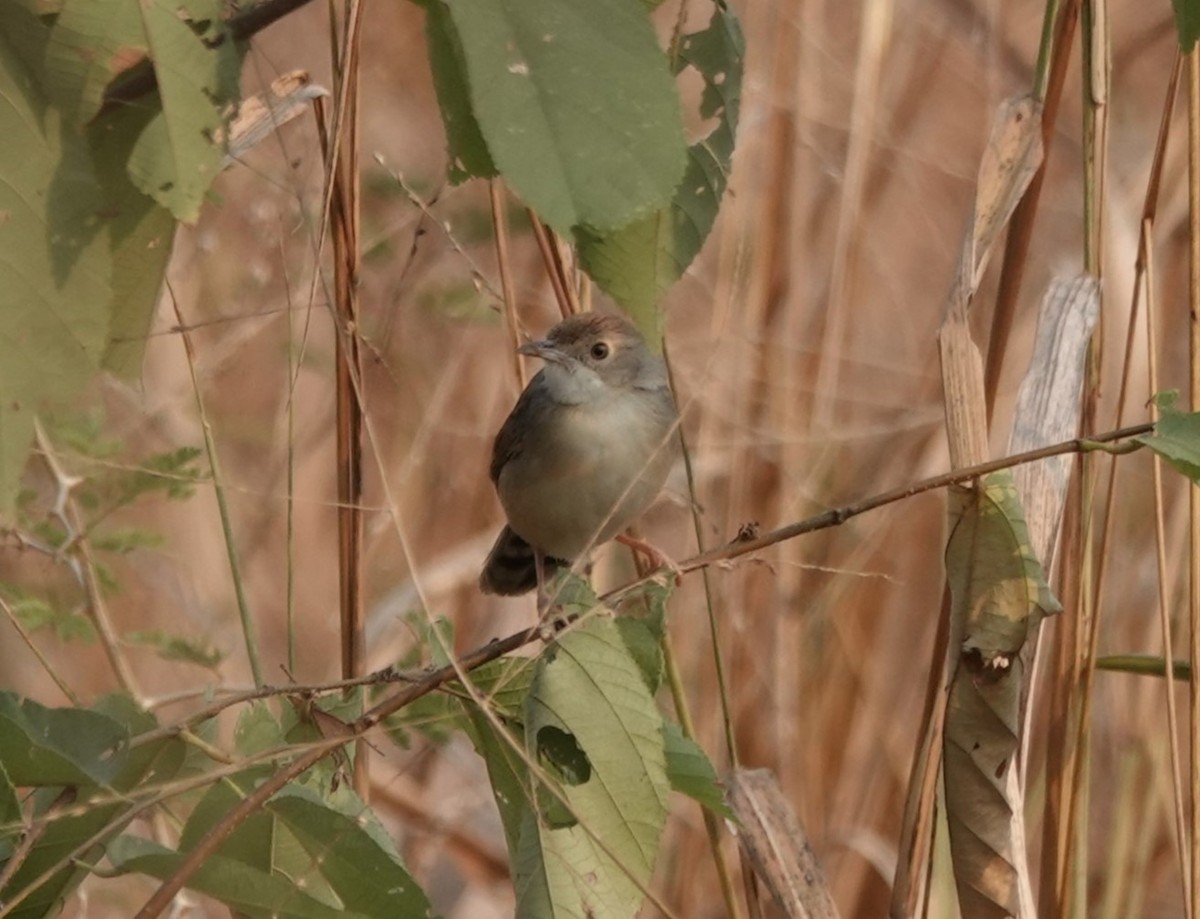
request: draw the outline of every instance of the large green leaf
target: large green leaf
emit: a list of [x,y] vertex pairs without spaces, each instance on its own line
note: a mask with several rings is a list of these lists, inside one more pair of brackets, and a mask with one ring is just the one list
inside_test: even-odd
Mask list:
[[[15,785],[42,786],[33,798],[33,818],[49,821],[25,859],[0,894],[0,902],[10,902],[19,894],[25,897],[12,915],[23,918],[44,916],[90,873],[87,864],[99,854],[99,846],[85,852],[79,862],[68,857],[103,828],[118,831],[131,814],[132,803],[119,792],[153,788],[176,777],[185,760],[185,745],[177,738],[169,737],[128,749],[127,738],[155,727],[157,721],[124,696],[104,697],[95,709],[50,709],[6,694],[0,695],[0,763]],[[4,862],[17,845],[16,833],[0,831],[0,863]],[[28,890],[32,882],[49,871],[49,877],[35,889]]]
[[52,786],[105,785],[116,775],[118,762],[112,754],[128,736],[122,724],[104,714],[84,709],[63,708],[53,709],[7,692],[0,694],[0,757],[11,780],[17,786],[42,787]]
[[[345,783],[330,782],[331,769],[327,766],[309,773],[305,780],[291,783],[235,828],[217,849],[216,862],[221,870],[191,881],[193,887],[253,916],[266,907],[252,890],[255,877],[276,893],[282,915],[324,915],[323,908],[335,908],[353,916],[424,916],[429,905],[423,893],[407,873],[396,849],[375,815]],[[179,839],[179,853],[187,853],[278,766],[264,763],[210,785],[190,814]],[[280,748],[286,741],[307,730],[290,712],[282,725],[265,704],[255,703],[242,712],[235,733],[235,746],[244,756]],[[127,841],[136,856],[124,860],[120,870],[159,874],[179,858],[168,850],[147,850]],[[361,708],[361,698],[346,704]]]
[[[324,916],[329,908],[339,910],[338,915],[378,917],[427,915],[429,904],[423,892],[407,872],[394,845],[376,817],[345,784],[332,791],[294,782],[268,801],[262,810],[252,814],[229,835],[210,862],[220,869],[193,877],[189,885],[253,916],[270,914],[272,904],[281,911],[277,915]],[[145,846],[142,840],[123,840],[117,850],[119,870],[144,872],[159,877],[210,830],[248,793],[271,773],[271,767],[256,767],[226,781],[214,783],[190,816],[179,841],[179,853]],[[264,900],[254,890],[259,887],[273,891],[274,900]]]
[[575,231],[581,259],[589,275],[629,311],[647,339],[657,341],[660,335],[656,307],[659,296],[685,272],[712,231],[727,184],[739,116],[744,59],[744,39],[735,14],[722,3],[717,4],[707,29],[683,37],[676,66],[677,72],[692,67],[705,82],[699,111],[703,119],[714,123],[708,135],[688,148],[686,173],[669,205],[648,217],[607,233],[584,228]]
[[[337,902],[324,902],[315,895],[300,888],[289,878],[263,870],[223,855],[215,855],[205,860],[202,866],[189,880],[189,887],[219,900],[242,915],[260,919],[371,919],[367,914],[345,910]],[[115,871],[123,873],[141,873],[160,879],[168,879],[179,867],[186,856],[141,837],[121,836],[108,846],[107,855]]]
[[139,4],[121,0],[65,0],[51,29],[45,51],[45,79],[48,94],[74,128],[80,129],[97,114],[101,107],[106,89],[116,78],[146,59],[147,49]]
[[108,114],[87,132],[92,156],[102,188],[104,218],[108,225],[108,239],[111,258],[111,296],[104,311],[108,326],[102,365],[104,369],[129,379],[135,378],[140,374],[147,337],[173,244],[177,224],[171,212],[140,192],[129,178],[126,166],[145,124],[162,115],[141,107],[124,107]]
[[490,178],[498,175],[471,105],[466,66],[462,45],[447,6],[443,0],[430,0],[425,4],[427,48],[439,106],[447,137],[449,161],[449,176],[452,182],[458,183],[472,177]]
[[233,41],[222,18],[223,4],[217,0],[65,0],[45,50],[45,75],[48,91],[72,125],[80,129],[100,111],[106,89],[131,68],[149,59],[155,71],[158,104],[135,106],[148,114],[127,157],[128,173],[137,188],[187,223],[195,220],[208,188],[219,170],[223,152],[219,139],[226,123],[226,108],[237,99],[239,74],[244,48]]
[[539,794],[539,807],[526,809],[514,866],[518,915],[525,917],[633,917],[639,912],[643,888],[649,883],[667,811],[668,782],[662,719],[636,661],[632,658],[613,620],[607,616],[595,616],[565,632],[541,658],[527,704],[525,719],[526,747],[547,773],[561,777],[555,794]]
[[669,70],[644,7],[636,0],[476,0],[448,5],[461,45],[472,109],[492,162],[512,188],[551,226],[563,233],[578,225],[607,229],[623,226],[659,209],[669,201],[683,175],[685,164],[681,109]]
[[102,308],[111,298],[111,262],[102,239],[97,234],[102,197],[84,139],[62,126],[60,116],[46,105],[31,73],[10,41],[39,28],[18,4],[0,2],[0,185],[0,326],[5,332],[0,338],[0,513],[10,506],[32,437],[34,413],[47,401],[68,399],[80,390],[100,364],[109,327]]
[[309,860],[307,869],[299,875],[291,875],[301,889],[312,890],[318,881],[326,885],[348,911],[369,916],[386,917],[406,916],[423,917],[429,914],[429,903],[424,893],[408,873],[393,843],[372,811],[345,785],[328,798],[321,798],[312,788],[294,784],[287,787],[268,802],[266,809],[301,845]]

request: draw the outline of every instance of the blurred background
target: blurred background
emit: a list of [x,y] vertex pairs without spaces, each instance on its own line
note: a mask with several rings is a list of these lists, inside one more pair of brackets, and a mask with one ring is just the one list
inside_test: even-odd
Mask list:
[[[1031,88],[1044,7],[1029,0],[733,0],[747,35],[747,68],[737,153],[722,216],[698,261],[664,300],[666,338],[694,463],[702,549],[724,542],[749,522],[769,529],[948,469],[936,333],[974,192],[976,168],[998,103]],[[492,438],[520,390],[502,316],[487,184],[448,185],[445,138],[430,78],[420,7],[380,3],[367,6],[362,61],[363,268],[360,289],[366,411],[368,650],[371,669],[413,656],[426,615],[449,619],[460,651],[533,623],[534,599],[482,597],[475,578],[503,518],[487,474]],[[309,302],[323,166],[313,120],[296,119],[226,172],[197,226],[181,228],[140,382],[103,382],[82,410],[119,446],[105,462],[126,469],[157,453],[202,442],[195,392],[169,298],[193,331],[198,379],[228,486],[235,540],[270,682],[285,681],[289,578],[294,594],[296,681],[311,683],[339,677],[334,452],[333,346],[326,279]],[[943,584],[944,496],[930,492],[708,573],[741,763],[774,769],[824,865],[843,917],[876,917],[886,912],[904,801],[929,676]],[[1162,681],[1100,672],[1095,683],[1089,778],[1088,916],[1182,916],[1172,823]],[[109,521],[162,534],[162,542],[113,559],[110,610],[119,632],[158,628],[226,652],[217,674],[130,647],[129,660],[146,698],[250,682],[214,494],[204,482],[187,501],[141,500]],[[512,915],[504,842],[483,768],[462,736],[400,748],[382,740],[373,764],[373,801],[438,909],[451,919]],[[1169,3],[1110,3],[1109,171],[1104,197],[1103,334],[1097,431],[1113,427],[1143,196],[1176,41]],[[1081,86],[1076,42],[992,432],[995,456],[1005,449],[1016,390],[1028,362],[1038,302],[1050,279],[1083,270]],[[1099,612],[1101,652],[1159,652],[1150,460],[1121,458],[1110,568]],[[1183,108],[1178,111],[1156,226],[1161,388],[1186,387],[1186,166]],[[689,576],[672,600],[669,628],[703,745],[721,771],[728,767],[701,577]],[[679,917],[723,915],[699,810],[677,796],[655,883]],[[312,3],[259,35],[245,67],[246,93],[297,67],[330,86],[327,9]],[[521,331],[538,336],[560,317],[523,208],[509,199]],[[644,535],[680,559],[698,550],[682,467],[643,524]],[[114,689],[112,672],[98,648],[41,639],[44,650],[87,693]],[[6,633],[0,645],[5,684],[53,705],[63,701],[26,649]],[[1167,479],[1168,596],[1185,596],[1186,508],[1181,485]],[[70,580],[46,560],[5,548],[7,574],[72,598]],[[1028,806],[1034,864],[1041,840],[1044,750],[1062,740],[1035,730]],[[1146,418],[1145,336],[1139,332],[1126,409],[1127,423]],[[119,915],[110,886],[95,885],[69,907],[72,915]],[[632,574],[629,556],[611,545],[598,553],[597,580],[611,587]],[[955,916],[952,888],[935,879],[932,916]],[[985,342],[994,276],[977,299],[976,329]],[[294,463],[294,529],[289,550],[288,458]],[[690,16],[702,28],[710,11],[698,3]],[[665,36],[678,8],[658,12]],[[161,717],[185,710],[166,700]]]

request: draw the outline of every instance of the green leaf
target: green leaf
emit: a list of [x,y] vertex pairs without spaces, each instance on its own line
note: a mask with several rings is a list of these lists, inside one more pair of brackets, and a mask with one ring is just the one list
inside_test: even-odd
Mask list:
[[124,555],[143,548],[161,548],[164,543],[163,537],[159,534],[135,527],[114,527],[105,529],[102,533],[96,533],[91,536],[92,549]]
[[274,716],[266,703],[262,701],[255,701],[245,708],[239,716],[234,735],[235,748],[242,757],[249,757],[281,747],[286,743],[286,734],[278,719]]
[[1180,47],[1185,54],[1191,52],[1200,34],[1200,0],[1172,0],[1172,5],[1174,12]]
[[269,801],[266,808],[299,842],[308,856],[309,869],[296,879],[298,886],[309,890],[319,876],[348,911],[368,916],[385,917],[407,916],[420,917],[429,915],[430,905],[424,893],[408,873],[394,845],[373,813],[349,789],[343,789],[343,797],[350,807],[339,808],[319,799],[310,788],[291,784]]
[[[430,906],[423,893],[408,874],[390,838],[371,810],[344,783],[335,791],[326,791],[315,782],[291,783],[235,829],[217,851],[224,872],[210,882],[194,882],[194,888],[218,898],[228,905],[258,916],[262,901],[248,901],[240,881],[254,871],[263,882],[279,893],[281,909],[316,909],[307,898],[352,916],[426,916]],[[180,838],[180,853],[189,851],[249,792],[273,771],[269,765],[248,770],[227,781],[215,783],[194,810]],[[121,870],[158,870],[127,865]]]
[[551,226],[564,233],[579,225],[608,229],[626,225],[659,209],[669,201],[683,175],[685,165],[682,117],[675,87],[646,11],[637,0],[479,0],[448,4],[461,44],[473,110],[492,160],[510,186]]
[[51,30],[45,52],[45,75],[48,93],[75,129],[82,129],[100,110],[105,90],[120,75],[145,59],[147,51],[138,5],[121,0],[65,0]]
[[23,813],[20,801],[2,760],[0,760],[0,837],[10,837],[19,832],[23,826]]
[[0,490],[0,514],[10,508],[32,438],[34,413],[45,403],[68,400],[82,388],[102,360],[108,326],[102,307],[111,297],[111,263],[100,230],[101,191],[83,138],[63,128],[61,116],[47,105],[32,74],[21,61],[12,41],[39,26],[17,3],[0,3],[0,138],[0,272],[0,326],[7,330],[0,338]]
[[596,615],[564,632],[539,660],[538,670],[525,710],[526,749],[543,752],[545,738],[569,735],[579,753],[572,756],[571,783],[556,788],[571,819],[565,826],[544,822],[544,809],[526,808],[514,864],[518,915],[525,917],[585,915],[599,917],[636,916],[642,899],[641,888],[649,883],[667,811],[668,782],[662,717],[612,618]]
[[108,327],[102,364],[105,369],[126,379],[139,377],[147,337],[175,236],[176,222],[171,212],[140,192],[130,179],[127,168],[133,149],[146,125],[161,115],[154,107],[130,106],[110,112],[88,130],[88,139],[104,197],[104,214],[107,221],[112,262],[111,287],[112,295],[106,309]]
[[236,98],[242,51],[225,31],[220,0],[143,0],[139,5],[146,46],[154,62],[162,113],[149,122],[133,147],[128,163],[129,175],[135,185],[183,222],[195,222],[208,188],[218,172],[224,150],[216,140],[226,124],[221,108]]
[[[243,50],[226,31],[220,0],[140,0],[66,0],[46,48],[46,88],[74,128],[81,129],[100,112],[105,90],[133,67],[150,59],[157,85],[157,102],[116,108],[122,134],[134,139],[123,160],[136,187],[185,222],[194,222],[209,186],[219,170],[224,151],[219,139],[226,122],[225,108],[236,100]],[[113,113],[104,113],[98,120],[103,124]],[[128,129],[140,120],[139,131]]]
[[[1123,654],[1102,656],[1096,659],[1096,669],[1140,675],[1164,676],[1166,671],[1164,658],[1158,655]],[[1176,660],[1171,666],[1172,678],[1186,683],[1191,677],[1191,666],[1188,660]]]
[[100,713],[84,709],[66,708],[51,709],[10,692],[2,692],[0,696],[0,757],[14,785],[35,787],[105,784],[115,775],[113,752],[127,737],[126,729],[118,722]]
[[586,228],[575,231],[581,260],[590,277],[627,309],[648,341],[657,342],[661,339],[657,308],[658,299],[690,266],[713,228],[727,184],[739,115],[744,62],[744,39],[736,15],[722,3],[717,4],[707,29],[683,37],[676,70],[692,67],[705,82],[699,113],[704,120],[716,122],[706,137],[688,147],[686,172],[668,207],[631,224],[603,234]]
[[[288,878],[222,855],[208,857],[188,881],[189,888],[213,897],[241,914],[259,919],[369,919],[364,913],[346,911],[335,904],[322,902]],[[140,873],[163,880],[170,876],[181,866],[184,855],[139,837],[121,836],[107,846],[107,855],[115,870],[121,873]]]
[[667,773],[672,789],[686,795],[718,816],[733,820],[734,815],[725,800],[724,790],[719,782],[713,765],[703,750],[692,740],[684,735],[678,725],[664,720],[664,731]]
[[[46,815],[51,805],[72,806],[49,822],[26,859],[0,894],[0,902],[7,902],[47,872],[51,876],[24,900],[13,916],[32,917],[50,913],[90,872],[87,865],[99,857],[99,846],[84,852],[79,862],[71,862],[67,857],[102,829],[113,824],[118,831],[131,810],[131,804],[113,793],[169,782],[177,775],[186,757],[185,745],[178,738],[168,737],[130,749],[126,747],[127,737],[158,726],[153,716],[139,709],[128,696],[116,695],[100,698],[94,711],[75,709],[48,710],[29,702],[22,703],[22,731],[37,731],[37,747],[26,757],[12,756],[7,741],[13,720],[10,696],[3,694],[0,703],[9,716],[0,745],[0,758],[15,785],[44,784],[74,773],[103,779],[106,787],[84,783],[72,788],[44,788],[34,796],[34,818]],[[0,837],[0,863],[11,852],[12,840]],[[45,765],[51,768],[44,778],[24,774]],[[54,757],[70,760],[74,765],[64,768]]]
[[470,728],[467,732],[477,752],[483,759],[488,771],[489,781],[505,833],[505,838],[510,858],[515,861],[520,843],[522,825],[531,808],[528,770],[520,755],[523,748],[523,725],[502,717],[499,728],[474,706],[464,702],[470,719]]
[[498,174],[471,106],[466,65],[462,44],[446,3],[441,0],[431,0],[425,5],[427,45],[433,78],[449,148],[449,177],[455,185],[471,177],[492,178]]
[[946,553],[946,565],[955,613],[965,625],[961,649],[978,653],[982,661],[989,666],[1003,658],[1009,659],[1020,650],[1029,634],[1043,617],[1062,610],[1051,592],[1039,562],[1030,545],[1027,527],[1011,473],[1006,470],[985,477],[976,488],[952,488],[950,494],[950,536]]
[[1177,392],[1168,392],[1156,395],[1155,400],[1161,415],[1152,433],[1133,438],[1138,442],[1146,445],[1194,483],[1200,483],[1200,412],[1182,413],[1174,408]]
[[226,655],[210,645],[180,636],[171,635],[162,630],[153,629],[136,631],[125,634],[124,640],[128,643],[146,646],[154,649],[162,660],[189,663],[216,672]]

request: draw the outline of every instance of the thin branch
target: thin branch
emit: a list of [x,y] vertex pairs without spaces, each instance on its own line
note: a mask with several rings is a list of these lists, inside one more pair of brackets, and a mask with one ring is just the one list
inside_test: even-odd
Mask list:
[[251,616],[241,576],[237,552],[233,537],[232,525],[214,437],[201,392],[200,382],[196,370],[195,352],[190,334],[183,327],[182,313],[168,282],[169,297],[177,319],[190,373],[214,488],[243,635],[252,676],[256,685],[261,686],[263,682],[259,653]]
[[153,919],[169,906],[174,897],[192,876],[239,826],[277,792],[333,751],[371,730],[392,713],[457,677],[460,669],[471,670],[538,639],[541,630],[534,627],[511,635],[475,651],[453,664],[440,668],[409,688],[396,693],[378,704],[351,725],[344,736],[327,739],[314,745],[307,753],[282,768],[229,811],[189,852],[180,865],[136,914],[135,919]]
[[[1076,438],[1045,447],[954,470],[831,510],[748,539],[736,539],[722,547],[702,553],[678,563],[679,572],[686,573],[736,558],[813,531],[840,525],[847,520],[883,506],[926,492],[966,482],[997,471],[1063,454],[1091,452],[1098,449],[1114,452],[1107,444],[1153,432],[1154,424],[1146,423],[1103,433],[1090,438]],[[653,577],[632,582],[605,595],[601,599],[608,603],[617,601]],[[1126,451],[1119,446],[1115,452]]]

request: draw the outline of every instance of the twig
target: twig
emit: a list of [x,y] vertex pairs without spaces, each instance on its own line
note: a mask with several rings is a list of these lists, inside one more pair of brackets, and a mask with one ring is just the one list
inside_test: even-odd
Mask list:
[[179,866],[151,897],[136,915],[134,919],[154,919],[169,905],[174,896],[239,825],[289,782],[301,775],[331,752],[376,727],[384,718],[449,681],[458,677],[460,670],[471,670],[538,639],[541,631],[535,626],[491,643],[453,664],[440,668],[409,688],[397,693],[375,706],[350,726],[345,736],[327,739],[315,744],[308,752],[279,770],[234,807],[208,832],[195,844]]
[[35,656],[46,672],[71,703],[74,707],[82,707],[82,702],[78,696],[56,671],[34,642],[17,615],[1,593],[0,596],[0,607],[4,612],[15,629]]
[[233,538],[232,526],[212,428],[206,410],[196,369],[195,353],[190,333],[185,329],[178,303],[168,281],[169,298],[180,327],[180,335],[184,346],[192,382],[216,499],[248,658],[253,679],[257,686],[262,686],[263,682],[257,642],[240,572],[237,550]]
[[280,695],[295,696],[308,696],[338,691],[360,686],[379,685],[396,682],[416,683],[427,676],[427,672],[418,674],[399,671],[392,667],[387,667],[373,673],[354,678],[315,684],[291,684],[283,686],[266,685],[252,690],[231,693],[225,698],[190,714],[176,723],[159,727],[135,736],[129,741],[128,748],[132,749],[186,731],[234,706]]
[[524,390],[527,380],[524,365],[517,350],[521,343],[516,306],[516,298],[512,275],[509,250],[508,225],[505,213],[505,201],[503,187],[500,180],[496,178],[489,181],[489,198],[494,231],[497,264],[501,282],[503,311],[510,342],[516,377],[520,389]]
[[59,812],[74,802],[77,793],[75,788],[67,787],[62,789],[57,796],[32,824],[26,827],[14,849],[0,869],[0,890],[5,889],[17,873]]
[[[1076,438],[1049,446],[957,469],[798,521],[749,540],[734,540],[719,548],[701,553],[678,563],[679,572],[686,573],[740,557],[810,532],[839,525],[854,517],[886,505],[929,491],[969,481],[1000,470],[1067,453],[1083,453],[1107,449],[1106,445],[1116,441],[1151,433],[1155,425],[1147,423],[1102,433],[1091,438]],[[607,604],[615,603],[657,575],[631,582],[606,594],[600,599]]]
[[140,702],[142,694],[138,681],[120,649],[120,639],[113,626],[96,571],[96,563],[71,495],[72,491],[82,480],[67,473],[61,466],[40,422],[35,419],[35,438],[48,469],[55,481],[57,489],[53,512],[63,526],[66,536],[60,556],[67,558],[86,595],[90,617],[94,623],[105,653],[122,688]]
[[1080,0],[1066,0],[1058,18],[1057,28],[1053,29],[1055,12],[1059,10],[1058,0],[1051,0],[1047,6],[1034,95],[1042,102],[1043,158],[1024,195],[1012,214],[1006,242],[986,354],[985,389],[989,419],[993,411],[1001,372],[1014,317],[1043,182],[1069,63],[1071,46],[1079,14]]
[[562,317],[566,318],[573,314],[572,299],[567,289],[569,282],[558,270],[559,263],[556,254],[554,241],[549,231],[532,209],[527,210],[536,241]]
[[[285,766],[240,802],[189,851],[181,864],[144,905],[134,919],[152,919],[168,906],[174,896],[239,825],[283,787],[334,750],[377,727],[386,717],[461,675],[539,639],[541,629],[535,626],[497,640],[423,677],[413,685],[384,699],[349,726],[343,736],[326,739],[313,745],[306,753]],[[697,570],[821,528],[837,525],[852,517],[912,495],[965,481],[1005,468],[1061,454],[1093,450],[1095,445],[1151,432],[1154,426],[1146,424],[1105,433],[1089,441],[1077,439],[944,474],[784,527],[753,540],[735,541],[721,548],[695,556],[679,565],[682,571]],[[600,598],[605,606],[626,595],[651,577],[645,577]]]

